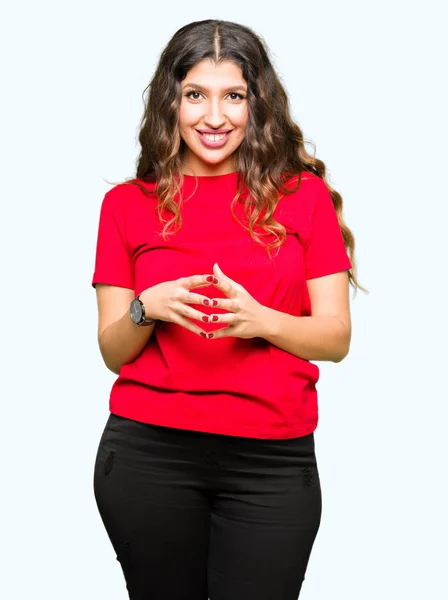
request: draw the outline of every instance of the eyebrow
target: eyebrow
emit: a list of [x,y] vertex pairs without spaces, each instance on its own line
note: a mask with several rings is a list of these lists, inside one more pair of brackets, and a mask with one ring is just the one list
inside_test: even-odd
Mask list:
[[[239,85],[235,85],[237,86],[232,86],[222,91],[225,91],[223,92],[235,91],[237,90],[246,92],[247,88],[245,86]],[[184,89],[191,87],[192,88],[198,89],[202,91],[208,91],[207,88],[195,83],[192,82],[187,84],[184,87]]]

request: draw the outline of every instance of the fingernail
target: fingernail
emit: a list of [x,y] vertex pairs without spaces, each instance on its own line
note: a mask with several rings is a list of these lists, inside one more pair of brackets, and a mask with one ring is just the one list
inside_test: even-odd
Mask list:
[[210,282],[214,282],[214,279],[216,279],[212,276],[208,276],[206,279],[206,281]]
[[202,332],[200,332],[200,335],[205,338],[207,337],[206,333]]
[[204,299],[203,302],[203,303],[205,306],[209,306],[209,304],[210,304],[208,299]]
[[213,338],[213,333],[209,333],[207,336],[208,340],[209,339]]
[[213,322],[218,321],[219,317],[215,315],[214,316],[213,314],[212,319]]
[[218,279],[215,277],[213,277],[213,283],[217,284],[218,283]]
[[203,321],[208,323],[209,321],[209,317],[207,316],[203,316],[202,319]]
[[212,300],[212,306],[214,307],[218,305],[218,301],[216,300]]

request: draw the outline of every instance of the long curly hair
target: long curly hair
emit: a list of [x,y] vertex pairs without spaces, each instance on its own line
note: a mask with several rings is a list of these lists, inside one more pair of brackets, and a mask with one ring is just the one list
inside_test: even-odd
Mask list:
[[[271,248],[280,248],[286,240],[286,231],[283,225],[274,220],[273,215],[278,202],[286,194],[294,193],[300,185],[303,172],[311,172],[322,179],[330,192],[337,215],[344,242],[352,264],[349,276],[351,286],[369,292],[357,282],[354,237],[342,217],[343,202],[341,195],[327,183],[325,163],[306,151],[302,131],[291,117],[287,95],[271,63],[266,43],[248,27],[229,21],[208,19],[190,23],[179,29],[172,37],[161,54],[154,75],[143,93],[145,109],[140,124],[138,138],[141,148],[138,158],[135,177],[120,183],[136,185],[148,196],[158,198],[157,214],[161,222],[165,223],[162,234],[165,239],[172,224],[177,225],[177,231],[182,225],[181,205],[182,169],[185,145],[179,130],[179,109],[182,96],[181,83],[191,68],[206,58],[218,65],[227,60],[240,67],[247,87],[248,117],[244,139],[233,156],[238,177],[237,192],[231,206],[233,216],[249,233],[256,242],[263,243],[255,232],[254,226],[264,235],[273,236],[276,242],[265,244],[269,257]],[[234,212],[235,203],[239,201],[245,185],[247,193],[244,202],[244,213],[249,222],[247,226],[238,219]],[[153,189],[149,189],[136,180],[154,184]],[[292,176],[297,176],[296,187],[290,185]],[[168,220],[162,216],[168,210],[173,216]]]

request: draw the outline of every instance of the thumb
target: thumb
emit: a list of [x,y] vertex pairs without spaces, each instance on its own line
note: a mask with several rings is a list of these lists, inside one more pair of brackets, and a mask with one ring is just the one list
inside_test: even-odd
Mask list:
[[219,266],[218,263],[214,263],[213,267],[213,271],[216,276],[219,277],[229,279],[224,273]]
[[230,289],[227,289],[225,293],[230,297],[236,290],[241,291],[245,289],[237,282],[232,279],[223,272],[219,266],[218,263],[214,263],[213,268],[213,274],[217,277],[219,282],[225,282],[230,285]]
[[228,282],[235,286],[239,285],[232,279],[223,272],[219,266],[218,263],[214,263],[213,268],[213,272],[217,278],[219,278]]

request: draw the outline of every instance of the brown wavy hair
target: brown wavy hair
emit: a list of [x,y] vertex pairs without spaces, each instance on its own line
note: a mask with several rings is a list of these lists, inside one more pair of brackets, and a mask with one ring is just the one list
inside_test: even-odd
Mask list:
[[[325,163],[306,151],[302,131],[291,117],[287,95],[271,63],[266,43],[248,27],[229,21],[209,19],[186,24],[174,34],[161,54],[154,75],[142,94],[145,107],[138,136],[141,150],[137,160],[136,177],[120,183],[136,185],[148,196],[158,198],[157,214],[161,222],[165,223],[162,235],[166,239],[168,229],[174,222],[180,229],[182,225],[181,206],[175,196],[180,198],[183,179],[182,168],[185,146],[179,131],[179,108],[182,96],[181,83],[191,68],[206,58],[218,65],[227,60],[240,67],[247,86],[248,116],[244,140],[234,153],[235,169],[238,173],[237,193],[231,206],[233,216],[250,234],[253,239],[263,245],[254,230],[254,226],[263,231],[263,235],[273,235],[276,239],[275,243],[265,245],[269,256],[271,248],[280,248],[286,239],[286,231],[283,225],[273,219],[273,214],[279,200],[286,194],[296,192],[300,184],[303,172],[313,173],[324,181],[331,195],[346,248],[352,264],[348,279],[353,287],[369,292],[358,283],[354,256],[355,246],[354,236],[342,217],[343,202],[341,195],[327,183]],[[244,201],[244,211],[249,226],[240,222],[232,209],[240,198],[245,185],[248,193]],[[297,176],[296,188],[284,184],[293,176]],[[157,184],[150,190],[136,180]],[[166,209],[174,216],[168,221],[162,216]],[[146,101],[143,95],[148,91]]]

